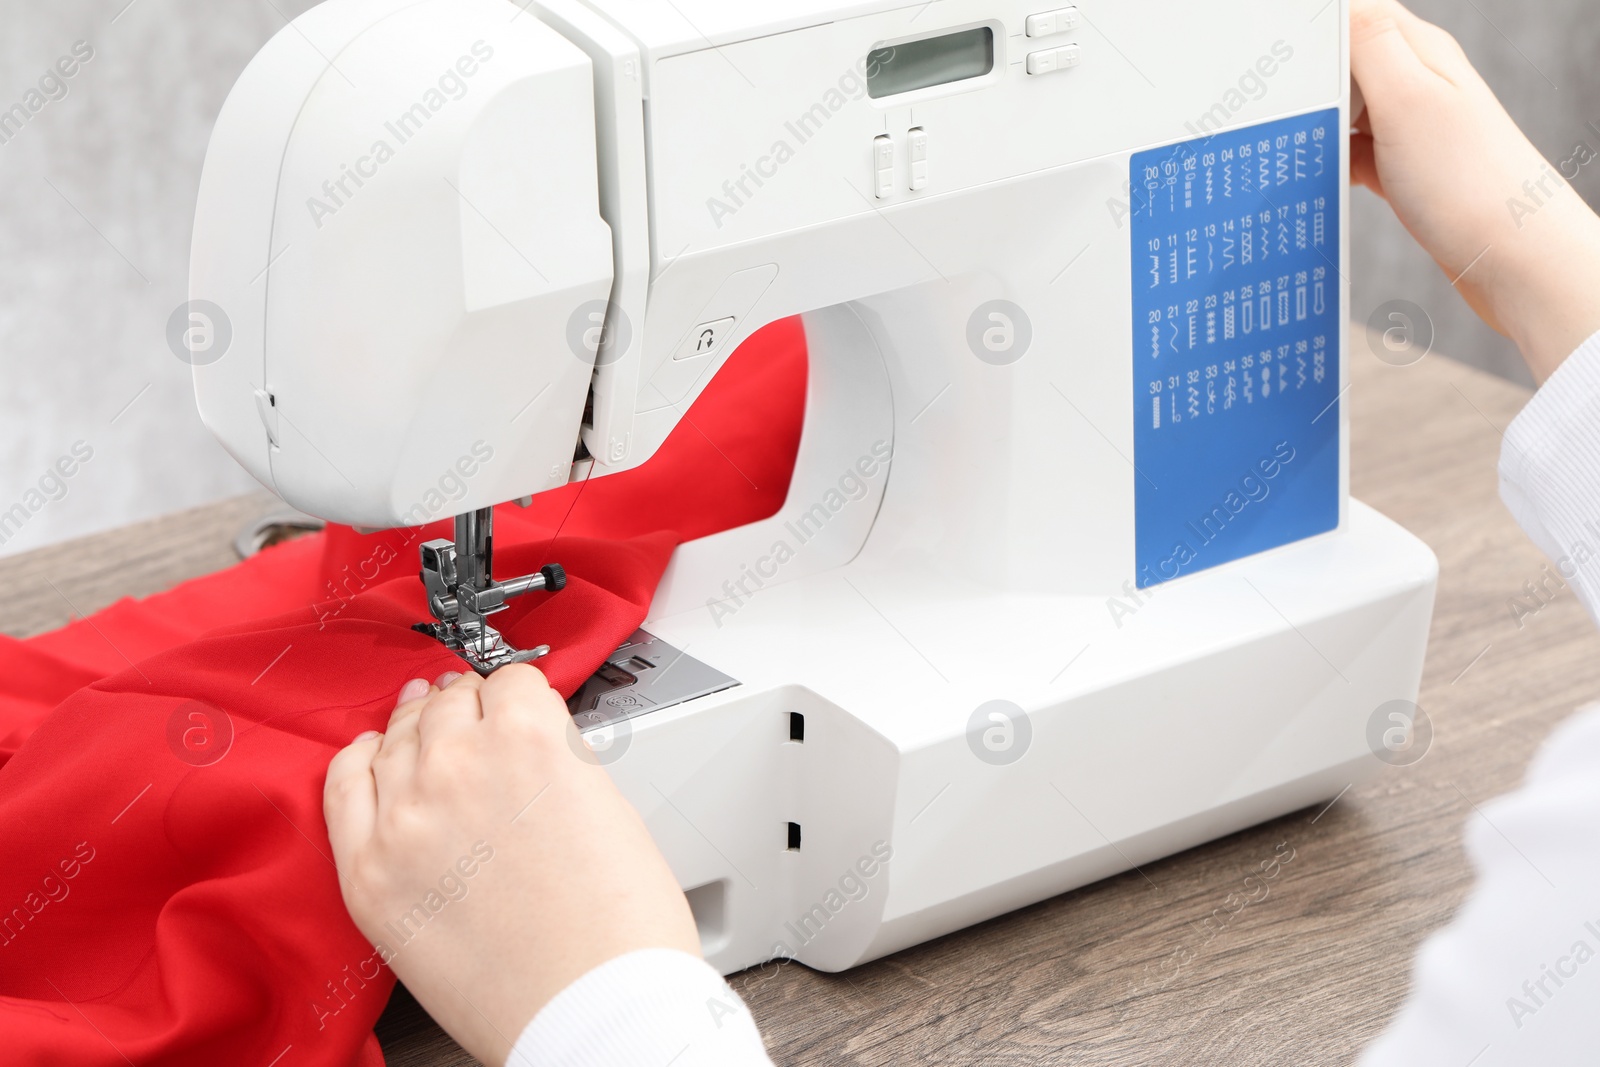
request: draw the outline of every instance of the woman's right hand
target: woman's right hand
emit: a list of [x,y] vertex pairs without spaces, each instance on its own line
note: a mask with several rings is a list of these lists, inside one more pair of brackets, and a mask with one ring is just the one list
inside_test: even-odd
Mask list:
[[641,949],[668,948],[699,956],[699,939],[689,905],[645,825],[579,735],[563,700],[534,666],[518,664],[500,668],[487,678],[452,672],[433,686],[415,679],[402,690],[386,734],[365,733],[332,759],[325,785],[325,813],[343,898],[357,926],[432,1017],[483,1064],[503,1065],[517,1037],[543,1006],[574,981],[610,960]]

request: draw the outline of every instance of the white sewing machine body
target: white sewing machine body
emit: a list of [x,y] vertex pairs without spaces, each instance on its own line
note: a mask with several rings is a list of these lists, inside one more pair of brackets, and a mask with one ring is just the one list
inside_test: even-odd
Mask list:
[[[1082,0],[1065,15],[1040,0],[746,4],[723,0],[537,0],[520,16],[499,0],[336,0],[296,21],[335,66],[281,34],[245,76],[221,119],[202,187],[191,295],[229,309],[235,350],[195,369],[202,413],[233,454],[293,505],[339,522],[397,526],[474,441],[491,441],[497,458],[451,507],[476,509],[647,461],[734,348],[767,322],[803,314],[812,368],[802,444],[786,504],[772,519],[681,546],[644,628],[739,685],[646,712],[602,702],[581,719],[690,894],[709,959],[727,973],[780,955],[838,971],[1335,795],[1375,767],[1367,723],[1380,704],[1417,695],[1437,569],[1426,546],[1348,495],[1344,405],[1347,78],[1344,5]],[[430,148],[398,150],[329,214],[300,204],[370,141],[366,131],[419,96],[406,72],[446,70],[487,40],[467,91],[431,114]],[[610,317],[586,359],[567,340],[592,306]],[[495,83],[517,63],[541,73]]]

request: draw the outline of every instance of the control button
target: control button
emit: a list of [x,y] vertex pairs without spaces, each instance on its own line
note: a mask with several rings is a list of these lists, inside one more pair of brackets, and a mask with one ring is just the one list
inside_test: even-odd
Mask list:
[[928,165],[927,156],[928,136],[924,128],[916,127],[908,130],[908,146],[911,168],[911,176],[909,188],[913,191],[921,190],[928,185]]
[[1046,74],[1059,70],[1069,69],[1078,65],[1080,61],[1080,48],[1076,43],[1055,48],[1028,53],[1026,60],[1026,72],[1030,75]]
[[873,155],[875,174],[875,195],[880,199],[887,198],[894,189],[894,148],[892,140],[888,135],[880,135],[874,138]]
[[736,320],[733,316],[699,324],[687,334],[673,356],[673,360],[684,360],[709,355],[716,350],[725,336],[731,332]]
[[1077,7],[1068,7],[1027,16],[1025,27],[1027,36],[1031,38],[1043,37],[1076,29],[1079,22],[1079,13]]

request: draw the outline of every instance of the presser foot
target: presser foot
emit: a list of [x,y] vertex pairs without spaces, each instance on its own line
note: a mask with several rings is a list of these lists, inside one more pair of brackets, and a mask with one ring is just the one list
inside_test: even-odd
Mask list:
[[499,632],[489,627],[484,627],[485,632],[475,637],[467,634],[457,625],[442,622],[428,623],[420,622],[413,625],[412,630],[431,636],[459,655],[480,675],[486,676],[500,667],[515,663],[529,663],[550,653],[549,645],[540,645],[530,649],[519,650],[508,644]]
[[550,653],[548,644],[520,650],[508,644],[500,632],[488,624],[487,618],[506,609],[509,600],[540,589],[556,593],[566,586],[566,575],[560,564],[547,564],[537,573],[501,581],[493,578],[493,509],[481,509],[455,517],[456,540],[436,539],[420,545],[421,575],[431,614],[439,621],[414,623],[412,630],[431,636],[462,657],[481,676],[509,664],[530,662]]

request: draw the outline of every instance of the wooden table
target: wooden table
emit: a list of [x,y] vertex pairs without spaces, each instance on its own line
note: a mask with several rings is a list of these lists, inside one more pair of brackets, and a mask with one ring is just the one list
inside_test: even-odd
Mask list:
[[[1562,718],[1600,691],[1600,640],[1569,591],[1519,625],[1509,606],[1527,582],[1544,580],[1546,559],[1526,541],[1498,502],[1495,469],[1502,431],[1527,398],[1524,390],[1436,356],[1402,369],[1379,363],[1357,334],[1352,347],[1352,485],[1354,492],[1422,537],[1441,558],[1440,587],[1421,700],[1435,728],[1427,757],[1349,791],[1325,810],[1310,809],[1060,897],[840,975],[817,974],[795,964],[737,976],[779,1064],[1342,1064],[1380,1031],[1405,995],[1411,958],[1423,936],[1449,919],[1470,884],[1459,835],[1481,801],[1514,787],[1535,747]],[[59,625],[73,610],[92,611],[122,594],[146,594],[231,562],[230,539],[242,522],[271,506],[264,493],[0,562],[0,580],[12,600],[5,624],[13,634]],[[439,1031],[401,989],[378,1027],[393,1067],[453,1067],[474,1062]],[[1273,855],[1287,856],[1265,899],[1230,914],[1224,903]]]

